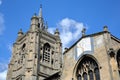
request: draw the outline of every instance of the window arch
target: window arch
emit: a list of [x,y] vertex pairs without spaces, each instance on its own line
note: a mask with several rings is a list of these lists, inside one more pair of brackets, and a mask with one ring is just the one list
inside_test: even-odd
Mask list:
[[48,62],[50,62],[50,46],[47,42],[45,45],[44,43],[43,52],[43,61]]
[[25,42],[22,46],[22,50],[24,53],[26,45]]
[[82,57],[84,58],[79,62],[77,69],[76,75],[81,75],[83,76],[79,79],[79,76],[77,76],[77,80],[96,80],[100,80],[100,76],[99,69],[98,65],[95,60],[90,57],[86,56]]
[[120,76],[120,49],[117,53],[117,62],[119,74]]

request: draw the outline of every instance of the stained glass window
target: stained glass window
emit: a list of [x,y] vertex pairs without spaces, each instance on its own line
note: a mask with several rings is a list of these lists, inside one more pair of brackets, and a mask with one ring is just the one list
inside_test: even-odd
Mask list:
[[76,75],[82,74],[80,75],[83,75],[81,77],[77,76],[77,80],[100,80],[100,74],[98,65],[95,60],[90,57],[86,56],[80,61],[80,62],[77,68],[77,72]]

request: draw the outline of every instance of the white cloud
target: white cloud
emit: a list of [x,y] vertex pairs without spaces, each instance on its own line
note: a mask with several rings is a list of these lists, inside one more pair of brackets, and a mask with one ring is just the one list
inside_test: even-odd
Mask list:
[[[72,19],[68,18],[65,18],[61,20],[57,25],[57,26],[60,31],[60,36],[63,44],[63,48],[67,47],[71,45],[71,42],[73,42],[79,38],[80,38],[81,34],[81,30],[85,27],[83,23],[82,22],[78,22]],[[50,28],[49,31],[53,33],[53,31],[56,29],[54,28]]]
[[7,70],[2,71],[4,72],[0,72],[0,80],[6,80]]
[[53,34],[55,30],[55,28],[51,27],[52,28],[48,28],[48,31]]
[[4,63],[0,63],[0,80],[6,80],[7,70],[8,64],[3,62]]
[[4,19],[3,14],[0,13],[0,35],[3,34],[4,28],[5,30],[4,23]]

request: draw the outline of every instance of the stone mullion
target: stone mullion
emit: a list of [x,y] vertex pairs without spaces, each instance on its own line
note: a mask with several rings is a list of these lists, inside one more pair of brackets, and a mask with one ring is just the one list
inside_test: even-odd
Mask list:
[[94,72],[93,71],[93,76],[94,80],[96,80],[96,77]]
[[87,74],[87,80],[90,80],[88,71]]
[[89,80],[89,75],[87,75],[87,80]]
[[83,74],[81,77],[82,80],[84,80]]
[[52,55],[51,52],[52,54],[52,48],[50,48],[50,52],[49,55],[50,53],[49,57],[50,55],[50,59],[49,62],[51,66]]

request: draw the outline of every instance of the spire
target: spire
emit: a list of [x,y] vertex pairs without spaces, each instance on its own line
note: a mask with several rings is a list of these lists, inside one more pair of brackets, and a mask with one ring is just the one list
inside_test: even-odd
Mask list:
[[42,15],[42,5],[40,5],[39,16],[38,14],[39,22],[39,28],[43,30],[44,30],[44,21]]
[[40,17],[42,18],[42,4],[40,4],[39,16]]

